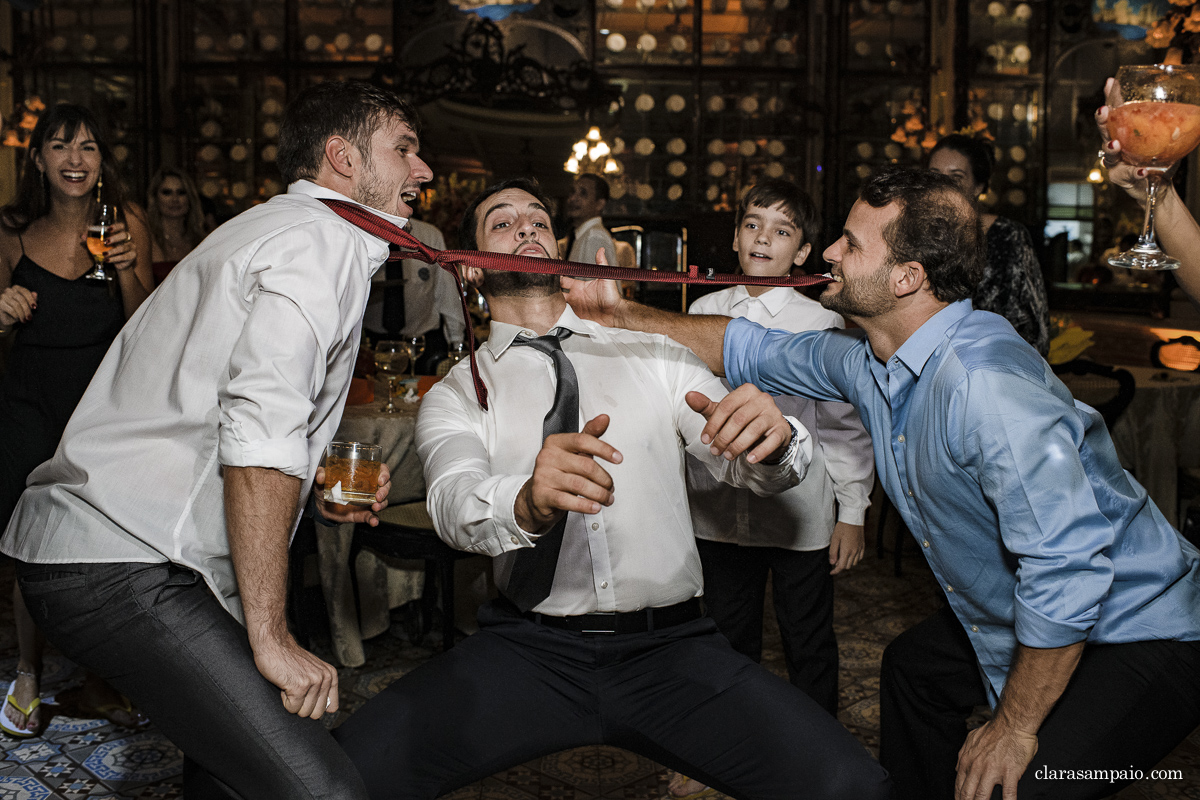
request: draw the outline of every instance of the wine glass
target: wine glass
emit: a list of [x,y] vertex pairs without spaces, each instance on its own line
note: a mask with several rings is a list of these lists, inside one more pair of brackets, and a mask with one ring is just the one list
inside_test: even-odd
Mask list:
[[408,351],[410,358],[410,378],[416,378],[416,360],[425,352],[426,346],[426,342],[424,334],[407,338]]
[[382,410],[387,413],[394,413],[400,410],[394,403],[395,387],[395,381],[402,375],[404,370],[408,365],[408,346],[406,342],[385,340],[377,343],[374,356],[377,371],[385,376],[387,380],[388,402]]
[[104,269],[103,265],[111,246],[105,241],[117,219],[117,207],[111,204],[98,202],[93,219],[87,230],[86,246],[94,261],[93,267],[81,277],[88,279],[97,280],[107,280],[111,277]]
[[1143,230],[1137,243],[1132,248],[1109,259],[1109,264],[1130,269],[1161,270],[1177,269],[1180,262],[1161,251],[1154,230],[1156,198],[1165,172],[1200,143],[1200,67],[1169,65],[1122,66],[1115,77],[1121,101],[1110,109],[1108,131],[1112,139],[1120,140],[1122,157],[1128,164],[1145,169],[1147,182],[1147,198]]

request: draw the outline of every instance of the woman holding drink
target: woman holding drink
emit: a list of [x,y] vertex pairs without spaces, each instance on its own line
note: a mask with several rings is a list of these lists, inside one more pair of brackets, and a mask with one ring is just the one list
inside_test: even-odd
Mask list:
[[[114,337],[151,290],[150,240],[140,207],[124,202],[116,166],[95,118],[86,108],[69,104],[49,106],[32,132],[16,200],[0,212],[0,332],[15,337],[0,387],[0,419],[6,420],[0,440],[0,525],[6,525],[31,470],[52,456],[67,422]],[[20,654],[16,680],[10,685],[0,720],[0,729],[17,737],[39,735],[49,718],[38,711],[42,642],[18,591],[13,593]],[[78,696],[78,711],[95,713],[125,726],[146,722],[119,694],[90,676]],[[102,230],[93,231],[100,205],[110,206],[118,217]],[[104,234],[89,244],[89,233]]]
[[[1174,274],[1180,286],[1193,302],[1200,303],[1200,226],[1187,208],[1170,181],[1164,181],[1164,186],[1156,200],[1156,232],[1163,250],[1181,262]],[[1122,188],[1144,206],[1146,201],[1147,169],[1127,162],[1122,156],[1122,145],[1115,127],[1110,124],[1110,113],[1122,101],[1115,78],[1109,78],[1105,86],[1106,104],[1096,111],[1096,120],[1103,143],[1100,153],[1111,183]]]

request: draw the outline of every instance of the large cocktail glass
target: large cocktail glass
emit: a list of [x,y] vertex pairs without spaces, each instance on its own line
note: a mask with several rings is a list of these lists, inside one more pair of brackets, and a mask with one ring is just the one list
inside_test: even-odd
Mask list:
[[1121,101],[1111,108],[1108,123],[1108,135],[1120,141],[1122,158],[1128,163],[1146,169],[1147,197],[1143,230],[1135,247],[1109,259],[1110,264],[1124,268],[1148,270],[1169,270],[1178,268],[1180,262],[1163,252],[1157,242],[1155,231],[1155,205],[1165,172],[1200,143],[1200,67],[1170,65],[1122,66],[1115,77]]

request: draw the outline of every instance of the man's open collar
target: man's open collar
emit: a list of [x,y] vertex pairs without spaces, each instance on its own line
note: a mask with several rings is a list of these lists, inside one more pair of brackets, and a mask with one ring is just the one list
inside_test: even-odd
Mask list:
[[[488,341],[489,347],[496,358],[500,357],[509,347],[517,337],[522,335],[534,337],[538,334],[528,328],[518,325],[492,320]],[[550,328],[560,327],[570,330],[573,334],[591,337],[595,334],[598,327],[595,323],[581,319],[575,313],[568,304],[556,323]]]
[[935,314],[914,332],[895,353],[895,357],[905,364],[912,373],[919,377],[926,363],[938,346],[942,343],[948,330],[958,323],[973,310],[970,299],[964,299],[950,304]]
[[362,204],[340,193],[305,179],[301,179],[289,185],[287,189],[287,194],[301,194],[319,199],[334,199],[355,204],[403,229],[408,223],[408,218],[397,216]]

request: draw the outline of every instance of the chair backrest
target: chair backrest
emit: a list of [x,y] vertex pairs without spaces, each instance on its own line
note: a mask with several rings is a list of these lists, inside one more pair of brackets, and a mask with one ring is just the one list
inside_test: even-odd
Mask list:
[[615,240],[616,254],[617,265],[626,268],[638,268],[637,254],[632,244],[624,241]]
[[1136,391],[1136,379],[1128,370],[1112,367],[1088,360],[1078,358],[1063,364],[1052,366],[1053,371],[1059,375],[1085,376],[1083,380],[1074,380],[1069,382],[1072,391],[1084,396],[1079,398],[1093,407],[1101,414],[1110,431],[1133,399]]
[[1151,347],[1151,361],[1156,367],[1187,371],[1200,371],[1200,341],[1191,336],[1181,336],[1171,340],[1158,342]]

